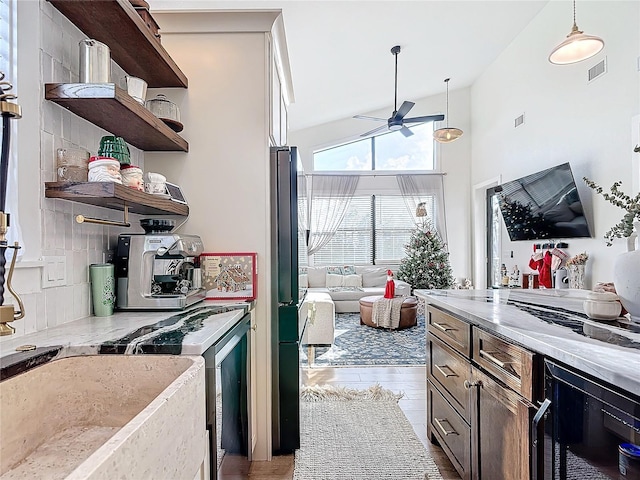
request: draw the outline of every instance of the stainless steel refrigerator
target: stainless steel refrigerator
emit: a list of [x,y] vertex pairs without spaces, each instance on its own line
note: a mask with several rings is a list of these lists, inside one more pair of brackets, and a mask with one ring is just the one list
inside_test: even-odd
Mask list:
[[270,162],[271,192],[271,263],[272,307],[271,311],[272,349],[272,439],[274,454],[286,454],[291,453],[300,446],[300,409],[299,398],[300,376],[299,349],[300,332],[298,311],[301,303],[301,291],[298,286],[298,238],[297,151],[295,147],[275,147],[271,149]]

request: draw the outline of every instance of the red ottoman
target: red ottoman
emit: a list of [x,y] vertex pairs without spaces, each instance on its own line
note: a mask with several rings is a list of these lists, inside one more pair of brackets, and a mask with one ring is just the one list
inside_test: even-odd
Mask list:
[[[417,309],[418,301],[413,297],[405,297],[401,307],[400,318],[398,329],[403,329],[412,327],[417,324]],[[372,312],[373,302],[382,297],[379,295],[377,296],[370,296],[364,297],[359,300],[360,308],[360,324],[376,328],[380,328],[372,322]]]

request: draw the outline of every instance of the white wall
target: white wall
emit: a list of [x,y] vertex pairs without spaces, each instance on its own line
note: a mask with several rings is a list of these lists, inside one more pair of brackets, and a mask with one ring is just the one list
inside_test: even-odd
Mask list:
[[[552,1],[541,12],[473,85],[471,91],[473,151],[471,165],[471,184],[476,185],[499,176],[505,182],[561,163],[570,162],[594,237],[590,239],[568,239],[570,255],[586,251],[591,255],[587,267],[587,288],[599,281],[612,281],[612,262],[615,256],[624,251],[623,240],[607,248],[602,237],[609,228],[622,219],[623,211],[607,203],[586,186],[581,177],[586,176],[607,189],[617,180],[623,180],[622,189],[627,193],[637,192],[639,155],[632,153],[638,134],[637,116],[640,112],[640,76],[639,72],[640,38],[640,3],[636,1],[618,2],[602,1],[578,2],[577,23],[586,33],[601,36],[605,42],[605,49],[595,57],[574,65],[558,66],[549,63],[547,57],[552,48],[564,38],[571,26],[571,2]],[[527,265],[534,242],[509,242],[507,236],[503,241],[503,261],[508,267],[514,264]],[[607,73],[587,83],[587,70],[606,57]],[[475,251],[475,267],[479,270],[485,252]],[[514,129],[514,118],[525,113],[525,124]],[[635,115],[635,131],[632,135],[632,120]],[[507,255],[512,249],[514,254],[513,260]]]
[[[269,172],[269,51],[268,34],[270,26],[260,24],[248,26],[252,17],[242,14],[225,16],[218,13],[162,13],[153,14],[163,27],[162,44],[190,81],[187,90],[163,89],[170,99],[178,103],[185,128],[181,134],[189,143],[189,153],[161,152],[146,152],[147,170],[160,172],[183,188],[189,202],[190,216],[181,231],[201,236],[206,252],[257,252],[258,269],[256,309],[253,317],[256,330],[252,337],[256,350],[256,378],[257,386],[256,423],[254,460],[265,460],[271,457],[271,361],[269,312],[271,290]],[[226,33],[226,29],[235,30],[234,23],[243,18],[247,21],[238,33]]]
[[[457,127],[466,132],[459,140],[450,144],[435,144],[436,170],[446,173],[444,181],[448,241],[453,275],[458,278],[471,276],[470,196],[470,164],[471,152],[470,119],[470,89],[461,89],[449,90],[449,126]],[[359,139],[358,135],[378,125],[371,121],[349,118],[311,128],[289,132],[289,144],[298,146],[305,173],[313,173],[313,152],[324,148]],[[362,177],[359,184],[358,191],[367,194],[378,193],[396,193],[398,189],[395,176],[374,176]],[[410,100],[416,103],[409,116],[419,116],[445,112],[445,94],[436,96]],[[361,113],[365,115],[387,118],[393,109],[391,105],[388,110],[383,110]],[[444,122],[438,122],[437,127],[444,126]]]

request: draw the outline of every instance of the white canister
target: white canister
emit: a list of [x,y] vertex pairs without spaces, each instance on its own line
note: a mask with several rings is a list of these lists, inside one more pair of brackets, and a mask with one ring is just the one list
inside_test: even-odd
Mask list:
[[166,177],[157,173],[147,172],[147,180],[144,186],[146,192],[152,194],[166,194]]
[[89,167],[88,178],[89,182],[113,182],[122,184],[122,179],[120,171],[120,162],[114,158],[97,156],[91,156],[88,166]]
[[136,189],[140,191],[144,191],[143,172],[139,167],[132,165],[121,165],[120,170],[123,185]]

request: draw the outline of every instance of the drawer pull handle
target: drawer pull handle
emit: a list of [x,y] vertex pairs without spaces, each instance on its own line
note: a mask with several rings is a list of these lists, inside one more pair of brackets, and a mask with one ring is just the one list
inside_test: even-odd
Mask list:
[[[434,365],[434,366],[445,378],[450,377],[457,377],[458,375],[447,365],[440,366],[438,365]],[[447,372],[443,369],[446,369],[450,371],[450,373]]]
[[488,352],[484,350],[480,349],[480,355],[486,358],[491,362],[504,369],[505,369],[507,364],[511,363],[513,362],[505,362],[500,360],[496,358],[493,354],[497,353],[495,352]]
[[446,332],[456,330],[455,328],[451,327],[446,324],[442,324],[435,322],[432,321],[431,324],[435,327],[444,332]]
[[[452,435],[458,435],[458,434],[451,426],[447,419],[439,419],[434,417],[434,421],[438,427],[442,432],[445,436]],[[446,423],[449,427],[449,429],[445,429],[442,423]]]

